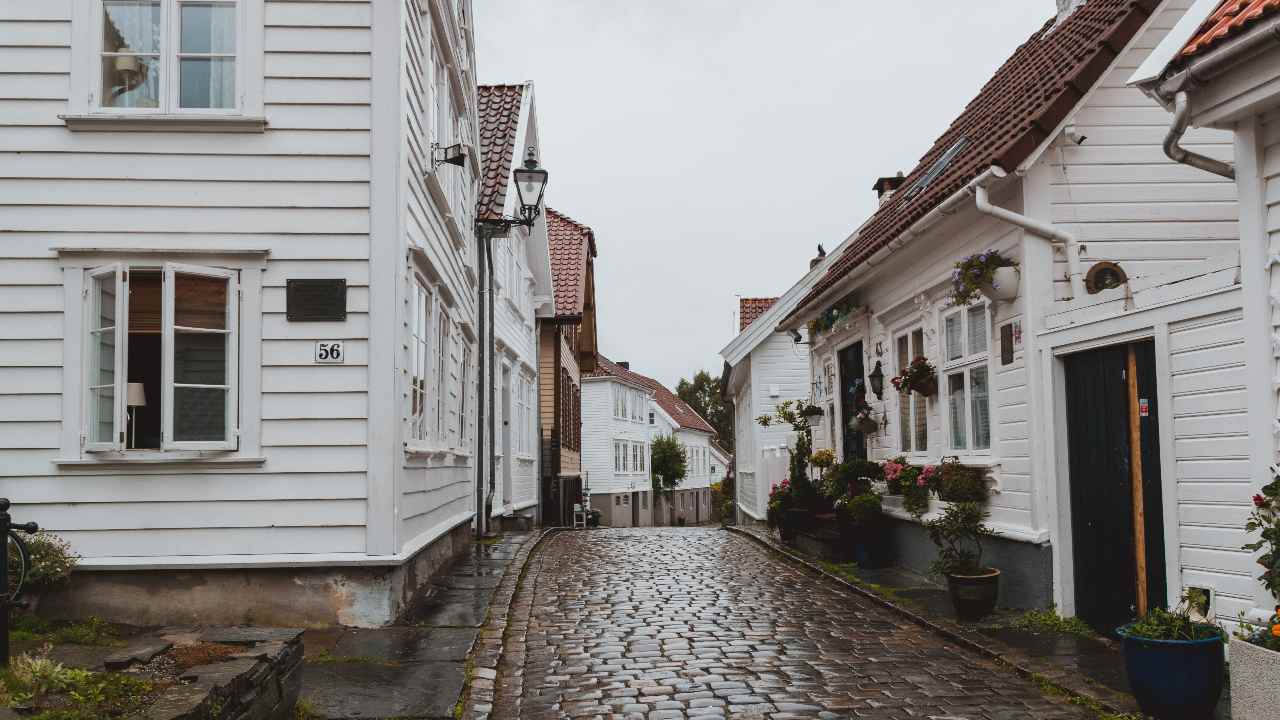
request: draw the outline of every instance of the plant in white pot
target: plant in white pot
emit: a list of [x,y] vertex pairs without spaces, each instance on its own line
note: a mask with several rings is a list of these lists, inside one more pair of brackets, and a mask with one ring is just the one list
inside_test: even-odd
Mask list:
[[[1280,710],[1280,605],[1265,625],[1242,624],[1230,644],[1231,670],[1231,700],[1233,720],[1262,720],[1276,717]],[[1262,552],[1257,561],[1265,570],[1259,577],[1276,601],[1280,604],[1280,480],[1275,480],[1253,497],[1254,509],[1246,526],[1247,531],[1260,533],[1260,540],[1245,546],[1247,550]]]
[[1020,281],[1020,273],[1017,262],[994,250],[989,250],[963,258],[956,263],[952,278],[952,291],[950,301],[953,306],[968,305],[981,295],[992,301],[1011,301],[1017,297]]

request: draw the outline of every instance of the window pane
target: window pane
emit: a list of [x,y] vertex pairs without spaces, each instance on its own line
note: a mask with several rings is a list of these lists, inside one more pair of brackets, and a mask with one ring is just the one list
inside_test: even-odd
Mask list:
[[181,8],[181,22],[180,53],[235,53],[235,6],[231,4],[197,3],[182,3]]
[[969,308],[967,318],[968,354],[973,355],[986,352],[988,348],[988,338],[987,317],[985,305]]
[[227,301],[228,281],[224,278],[177,273],[175,279],[175,326],[208,329],[227,329]]
[[174,382],[180,384],[213,385],[225,385],[227,376],[226,349],[227,336],[220,333],[187,333],[179,331],[174,334]]
[[945,317],[944,326],[946,353],[947,360],[955,360],[964,357],[964,351],[962,342],[961,323],[961,317],[958,313]]
[[912,355],[912,360],[916,357],[921,357],[925,355],[924,348],[924,337],[922,328],[913,331],[911,335]]
[[948,395],[948,414],[951,437],[951,445],[953,449],[964,449],[968,447],[965,426],[965,406],[964,373],[947,375]]
[[174,387],[174,439],[179,442],[226,441],[226,390],[220,389]]
[[914,411],[914,427],[915,431],[914,450],[918,452],[924,452],[928,450],[928,418],[926,410],[927,406],[925,397],[913,392],[911,394]]
[[[910,393],[898,393],[898,401],[899,423],[901,450],[907,452],[912,451],[912,433],[911,404]],[[910,361],[909,338],[905,334],[897,339],[897,368],[899,372],[906,368]]]
[[180,62],[180,108],[199,108],[222,109],[235,108],[235,60],[231,58],[183,58]]
[[161,3],[157,0],[103,0],[103,51],[108,53],[155,54],[160,52],[161,16]]
[[972,425],[974,437],[974,449],[990,449],[990,443],[988,373],[987,368],[975,368],[970,373],[972,414]]
[[91,442],[114,442],[114,385],[109,385],[91,389],[92,415],[93,419],[90,429],[91,437],[89,438]]
[[116,272],[93,277],[90,341],[90,361],[92,365],[89,370],[90,412],[91,421],[89,431],[91,442],[114,442],[115,362],[116,340]]
[[160,64],[158,57],[129,55],[102,57],[103,77],[101,95],[101,103],[102,107],[126,108],[159,108],[159,93]]

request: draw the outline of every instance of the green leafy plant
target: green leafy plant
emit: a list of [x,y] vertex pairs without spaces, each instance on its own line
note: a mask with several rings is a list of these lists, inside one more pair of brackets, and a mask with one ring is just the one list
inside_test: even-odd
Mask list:
[[1032,633],[1045,633],[1066,634],[1091,638],[1097,636],[1089,625],[1078,617],[1062,618],[1053,607],[1043,610],[1030,610],[1015,618],[1008,623],[1008,627]]
[[841,498],[835,502],[835,511],[842,521],[865,527],[874,523],[882,516],[882,497],[877,493],[869,490],[861,494]]
[[923,356],[917,356],[899,374],[891,378],[891,383],[898,392],[903,394],[914,391],[926,396],[930,396],[937,392],[937,370],[928,359]]
[[833,466],[836,462],[836,455],[831,449],[823,448],[813,452],[810,458],[810,463],[821,470],[825,470]]
[[940,466],[936,486],[936,491],[939,499],[949,502],[974,502],[985,503],[990,495],[985,478],[984,468],[964,465],[954,462],[943,462]]
[[659,435],[651,442],[651,466],[652,488],[656,496],[668,495],[680,485],[687,472],[686,448],[672,435]]
[[851,316],[858,310],[859,306],[855,301],[852,296],[848,296],[823,312],[814,320],[808,324],[809,335],[811,339],[830,330],[843,320]]
[[1280,602],[1280,479],[1276,479],[1262,488],[1262,493],[1253,497],[1254,508],[1246,525],[1246,532],[1260,534],[1259,540],[1245,545],[1244,549],[1255,552],[1263,550],[1256,562],[1265,569],[1258,578],[1277,601]]
[[[30,563],[26,578],[26,588],[36,593],[43,591],[67,581],[80,560],[80,556],[74,553],[67,542],[60,536],[44,531],[24,538],[28,551]],[[17,560],[17,545],[9,544],[8,554],[11,567]]]
[[1221,628],[1216,625],[1195,620],[1191,615],[1189,603],[1185,600],[1171,611],[1157,607],[1148,611],[1147,616],[1127,627],[1125,634],[1137,638],[1153,640],[1172,640],[1189,641],[1215,638],[1225,641],[1225,635]]
[[98,720],[139,716],[154,688],[148,681],[118,673],[97,673],[65,666],[47,657],[47,646],[41,653],[20,655],[13,660],[8,671],[2,675],[4,699],[12,706],[22,706],[34,709],[37,720]]
[[791,483],[787,478],[771,489],[767,507],[766,520],[769,527],[775,529],[781,527],[783,523],[785,512],[795,507],[795,498]]
[[994,271],[1002,267],[1018,267],[1018,263],[994,250],[987,251],[968,256],[955,263],[952,279],[952,289],[949,303],[954,306],[967,305],[979,297],[980,287],[993,284]]
[[977,502],[958,502],[948,506],[941,516],[924,524],[931,539],[938,549],[938,556],[931,566],[931,572],[941,575],[975,575],[984,573],[987,569],[983,564],[983,541],[995,535],[985,524],[989,513]]
[[809,476],[809,460],[812,454],[812,434],[811,429],[801,412],[808,403],[803,401],[787,400],[778,404],[772,415],[763,415],[757,418],[757,422],[767,428],[775,423],[789,425],[796,434],[795,447],[791,450],[788,479],[794,498],[794,507],[812,509],[818,504],[819,498],[817,489]]
[[819,490],[824,497],[833,502],[841,498],[860,495],[870,491],[872,483],[882,478],[882,472],[878,463],[855,459],[832,467],[824,474]]

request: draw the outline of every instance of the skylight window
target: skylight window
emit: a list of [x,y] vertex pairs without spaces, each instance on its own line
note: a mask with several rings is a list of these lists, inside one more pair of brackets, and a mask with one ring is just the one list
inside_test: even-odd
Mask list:
[[948,167],[967,145],[968,141],[966,137],[961,137],[933,163],[925,174],[921,177],[906,191],[905,196],[908,200],[917,196],[927,189]]

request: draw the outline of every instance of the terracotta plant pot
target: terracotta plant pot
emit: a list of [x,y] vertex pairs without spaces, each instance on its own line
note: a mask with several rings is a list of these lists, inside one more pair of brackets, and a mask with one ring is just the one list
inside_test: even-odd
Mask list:
[[978,287],[979,291],[991,301],[1011,301],[1017,297],[1019,291],[1020,275],[1019,269],[1015,267],[1001,267],[994,270],[992,283],[988,285],[982,285]]
[[946,574],[948,589],[958,620],[979,620],[991,614],[996,607],[1001,571],[989,567],[985,573],[977,575]]
[[925,397],[932,397],[938,392],[938,383],[936,377],[930,377],[920,382],[912,385],[912,391],[917,393]]
[[1273,717],[1280,704],[1280,653],[1232,637],[1230,644],[1231,717],[1235,720],[1267,720]]

